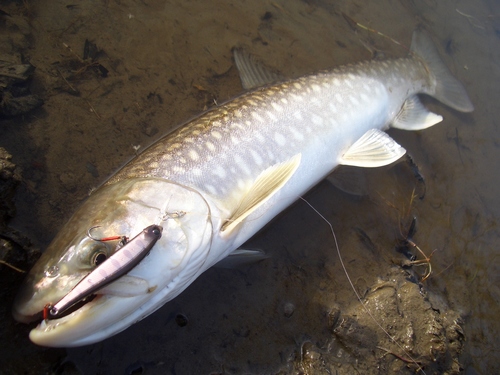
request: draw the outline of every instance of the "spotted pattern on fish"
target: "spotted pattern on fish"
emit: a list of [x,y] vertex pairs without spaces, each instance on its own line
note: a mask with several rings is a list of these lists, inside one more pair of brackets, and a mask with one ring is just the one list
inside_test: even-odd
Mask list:
[[[333,129],[338,130],[359,119],[361,111],[378,111],[369,103],[387,96],[385,102],[392,103],[390,97],[406,99],[413,92],[424,92],[432,85],[424,64],[415,58],[410,57],[389,61],[377,61],[365,62],[307,76],[251,92],[213,109],[158,141],[146,150],[109,180],[108,185],[126,178],[139,177],[157,177],[177,181],[220,198],[232,191],[236,196],[251,183],[264,168],[283,161],[304,149],[310,141],[312,134],[319,135]],[[399,111],[403,102],[399,99],[388,114],[375,113],[375,121],[387,122]]]

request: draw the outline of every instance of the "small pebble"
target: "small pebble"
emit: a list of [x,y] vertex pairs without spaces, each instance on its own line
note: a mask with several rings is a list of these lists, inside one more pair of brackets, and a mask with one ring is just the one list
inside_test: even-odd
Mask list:
[[63,186],[67,191],[72,192],[76,189],[78,182],[76,175],[70,172],[66,172],[59,175],[59,179],[60,181]]
[[284,304],[284,316],[288,318],[292,316],[295,310],[295,307],[293,303],[289,302],[288,302]]
[[175,320],[178,326],[183,327],[185,327],[188,323],[188,318],[183,314],[177,314]]

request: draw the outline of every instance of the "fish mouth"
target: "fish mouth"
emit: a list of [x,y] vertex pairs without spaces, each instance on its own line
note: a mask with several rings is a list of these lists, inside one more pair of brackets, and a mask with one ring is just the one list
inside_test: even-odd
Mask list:
[[100,295],[94,294],[85,299],[76,303],[68,309],[56,317],[52,317],[49,319],[45,318],[46,313],[44,312],[45,308],[37,313],[30,315],[20,313],[15,307],[12,312],[14,319],[19,322],[27,324],[32,323],[36,321],[51,320],[57,320],[63,318],[79,309],[84,305],[92,301]]
[[67,309],[60,313],[56,316],[52,316],[49,318],[45,316],[50,314],[51,313],[45,310],[50,310],[51,306],[50,304],[46,305],[46,306],[42,312],[42,316],[43,320],[55,320],[60,319],[74,312],[93,300],[99,295],[97,294],[93,294],[77,302]]
[[44,317],[45,314],[44,309],[35,314],[29,315],[23,314],[19,312],[15,309],[13,309],[12,313],[15,320],[21,323],[27,324],[32,323],[36,321],[51,320],[57,320],[63,318],[79,309],[99,296],[97,295],[92,295],[87,298],[77,303],[56,317],[51,317],[49,320]]
[[[19,290],[12,306],[12,315],[16,321],[27,324],[44,319],[44,311],[48,305],[50,305],[49,301],[58,300],[64,296],[60,293],[49,296],[44,290],[38,290],[31,285],[35,284],[26,280]],[[84,304],[90,302],[94,295],[92,295],[83,300],[76,303],[71,307],[69,312],[76,310]],[[67,315],[66,310],[61,316]]]
[[56,318],[44,319],[29,333],[30,340],[35,344],[47,347],[75,347],[87,345],[103,340],[125,329],[150,313],[147,308],[149,300],[155,295],[155,288],[151,288],[151,292],[125,296],[109,293],[105,290],[99,291],[73,306]]
[[[80,325],[79,322],[94,310],[96,306],[100,305],[108,299],[106,295],[96,294],[84,301],[80,301],[55,319],[42,319],[43,312],[37,314],[42,320],[29,334],[30,340],[37,345],[49,347],[74,346],[78,345],[78,338],[73,335],[74,328]],[[81,331],[85,331],[85,327],[81,327]]]
[[17,309],[13,309],[12,314],[14,318],[16,321],[21,323],[28,324],[43,319],[43,311],[41,311],[35,314],[29,315],[24,314],[20,313]]

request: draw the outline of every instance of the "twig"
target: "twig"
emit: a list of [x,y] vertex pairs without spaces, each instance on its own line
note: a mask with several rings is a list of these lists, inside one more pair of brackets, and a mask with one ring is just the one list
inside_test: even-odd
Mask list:
[[64,43],[63,42],[63,46],[67,48],[81,63],[84,63],[85,62],[79,55],[74,52],[68,44]]
[[402,361],[406,363],[412,364],[416,364],[420,367],[416,369],[418,371],[422,370],[421,363],[422,362],[420,362],[403,357],[385,348],[378,346],[376,347],[386,352],[384,355],[390,354],[394,356]]
[[27,272],[14,266],[2,260],[0,260],[0,264],[6,265],[7,266],[16,271],[22,273],[23,273]]
[[423,260],[419,260],[411,261],[410,264],[413,265],[417,265],[417,266],[425,264],[428,266],[428,269],[424,276],[421,280],[421,282],[423,282],[429,278],[432,272],[432,267],[431,262],[430,262],[433,255],[437,250],[433,250],[430,256],[426,257],[428,256],[420,249],[418,245],[417,246],[410,238],[406,239],[407,243],[416,248],[421,254],[424,258]]
[[101,119],[101,116],[97,113],[95,109],[87,99],[85,99],[86,102],[90,108],[90,111],[94,113],[98,119]]
[[481,24],[480,26],[480,21],[476,18],[463,12],[462,12],[458,9],[456,9],[456,12],[465,17],[466,17],[470,24],[474,27],[485,30],[485,26],[484,28]]
[[60,75],[62,78],[72,91],[73,93],[78,94],[79,94],[79,91],[74,88],[67,80],[63,75],[61,71],[60,70],[56,68],[56,70]]
[[348,23],[353,30],[355,30],[355,26],[357,26],[363,29],[376,34],[385,38],[409,51],[409,48],[405,45],[386,35],[376,30],[366,26],[356,21],[342,12],[342,15],[344,18]]

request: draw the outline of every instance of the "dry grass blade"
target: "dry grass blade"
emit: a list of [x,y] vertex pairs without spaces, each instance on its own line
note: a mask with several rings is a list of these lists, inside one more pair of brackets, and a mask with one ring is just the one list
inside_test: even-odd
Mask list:
[[24,273],[27,272],[14,266],[2,260],[0,260],[0,264],[1,264],[5,265],[14,270],[20,273]]

